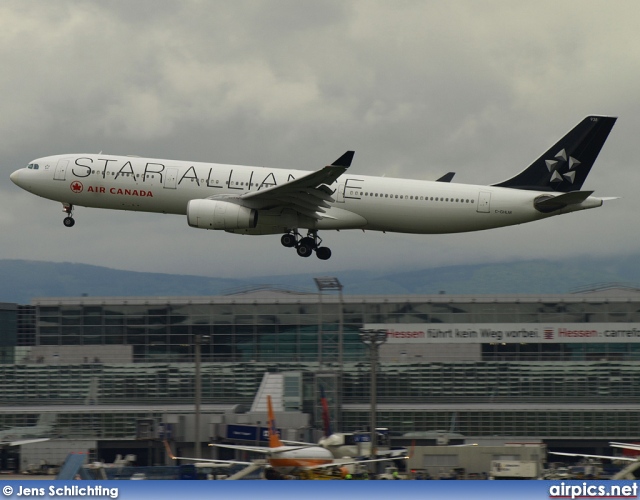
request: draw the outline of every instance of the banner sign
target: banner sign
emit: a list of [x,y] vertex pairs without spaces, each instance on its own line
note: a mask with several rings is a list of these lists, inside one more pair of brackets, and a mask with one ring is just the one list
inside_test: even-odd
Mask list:
[[363,329],[383,330],[387,332],[387,343],[404,344],[440,343],[445,344],[510,343],[640,343],[640,323],[557,323],[553,324],[531,323],[422,323],[420,324],[365,324]]
[[174,500],[178,498],[187,498],[191,500],[227,498],[256,498],[290,500],[303,498],[307,500],[325,500],[329,498],[366,498],[372,500],[386,500],[397,497],[409,500],[449,500],[453,499],[496,500],[509,499],[530,500],[607,498],[624,499],[638,499],[638,483],[634,481],[584,481],[570,480],[560,481],[534,480],[530,481],[514,480],[488,481],[264,481],[241,480],[237,481],[162,481],[158,480],[134,481],[89,481],[9,480],[2,478],[1,483],[3,498],[16,500],[26,497],[36,497],[46,499],[100,499],[137,500],[150,497],[156,500]]
[[[268,427],[260,427],[245,425],[228,424],[227,429],[226,438],[231,439],[238,440],[251,441],[256,442],[259,431],[260,441],[268,442],[269,438]],[[277,429],[278,435],[281,435],[281,430]]]

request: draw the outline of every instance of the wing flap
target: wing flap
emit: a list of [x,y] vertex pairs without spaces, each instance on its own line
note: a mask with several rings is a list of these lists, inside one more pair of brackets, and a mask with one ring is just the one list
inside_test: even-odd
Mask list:
[[330,203],[334,201],[333,191],[329,186],[337,180],[347,169],[350,165],[354,155],[354,151],[348,151],[330,165],[282,185],[274,186],[254,192],[244,194],[239,198],[245,205],[260,209],[269,209],[279,207],[291,208],[302,215],[317,220],[323,218],[322,214],[325,208],[330,208]]
[[281,201],[288,203],[292,205],[299,205],[307,208],[311,210],[318,210],[324,212],[323,208],[330,208],[329,204],[321,200],[314,203],[312,199],[310,202],[310,196],[304,197],[304,194],[286,194],[281,197]]

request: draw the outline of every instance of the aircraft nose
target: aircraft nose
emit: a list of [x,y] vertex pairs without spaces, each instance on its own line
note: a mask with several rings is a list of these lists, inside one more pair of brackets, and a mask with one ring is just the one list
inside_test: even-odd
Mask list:
[[10,174],[10,178],[13,183],[17,185],[21,185],[19,184],[19,180],[21,173],[21,169],[19,169]]

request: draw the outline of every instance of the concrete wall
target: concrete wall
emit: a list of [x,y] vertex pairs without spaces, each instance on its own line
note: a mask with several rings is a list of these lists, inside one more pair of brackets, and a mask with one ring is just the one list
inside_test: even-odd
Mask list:
[[129,345],[68,345],[66,346],[37,346],[16,348],[16,363],[21,364],[41,364],[54,365],[92,363],[99,363],[120,364],[133,362],[133,346]]
[[380,358],[381,362],[405,362],[409,363],[424,362],[440,362],[453,359],[457,361],[482,361],[481,344],[447,344],[425,343],[401,344],[392,343],[394,344],[385,344],[380,347]]
[[86,453],[89,458],[89,450],[97,450],[97,440],[73,440],[57,439],[36,443],[26,444],[20,446],[20,471],[24,471],[33,466],[37,467],[44,463],[59,466],[63,464],[68,454],[72,452],[80,453],[78,452]]
[[408,462],[408,469],[426,469],[433,478],[437,478],[442,473],[448,474],[454,468],[464,468],[467,474],[490,474],[492,460],[513,461],[533,461],[538,463],[540,471],[546,459],[546,447],[542,445],[524,445],[520,446],[505,445],[501,446],[416,446],[414,452]]

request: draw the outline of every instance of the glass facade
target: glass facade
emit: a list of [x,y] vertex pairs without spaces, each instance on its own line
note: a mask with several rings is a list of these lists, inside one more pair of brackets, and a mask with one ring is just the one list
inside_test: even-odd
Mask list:
[[[498,406],[493,409],[473,410],[381,411],[377,423],[380,427],[387,427],[397,432],[410,432],[414,430],[448,430],[455,421],[455,432],[467,436],[535,437],[541,439],[565,438],[578,439],[606,439],[617,440],[638,439],[637,421],[640,416],[640,409],[616,408],[593,410],[569,410],[550,407],[544,410],[509,410]],[[369,413],[365,410],[345,412],[345,428],[355,428],[368,418]]]
[[[369,420],[370,374],[369,354],[358,335],[363,325],[532,324],[549,325],[584,324],[623,324],[640,326],[640,293],[633,290],[601,295],[585,294],[532,297],[430,296],[323,296],[321,305],[317,294],[262,290],[257,292],[216,297],[169,298],[62,298],[35,300],[32,305],[9,308],[8,316],[0,318],[0,327],[14,331],[13,344],[16,355],[0,363],[3,390],[0,394],[0,405],[82,404],[94,383],[98,404],[190,404],[194,398],[194,338],[201,337],[203,404],[251,404],[265,372],[301,371],[303,384],[311,384],[319,372],[341,373],[342,427],[351,430],[366,428]],[[416,358],[410,345],[382,358],[378,368],[378,424],[399,432],[448,429],[455,414],[458,433],[481,436],[503,435],[638,438],[637,423],[640,412],[640,341],[618,339],[614,342],[499,342],[481,339],[465,346],[465,357],[453,343],[423,344],[432,357]],[[102,353],[114,346],[128,346],[131,356],[118,362],[104,362]],[[64,349],[73,346],[85,349],[84,362],[69,362]],[[337,351],[326,340],[337,339],[341,324],[343,364],[339,367]],[[305,399],[314,398],[314,390],[303,389]],[[468,409],[469,404],[484,405],[483,409]],[[548,405],[544,411],[532,407],[540,404]],[[318,403],[307,399],[306,409]],[[445,410],[436,408],[442,403],[451,406]],[[20,419],[15,415],[4,415],[5,419]],[[534,405],[515,410],[514,405]]]
[[[101,299],[43,300],[21,315],[21,345],[67,345],[132,345],[136,362],[187,361],[192,357],[193,336],[205,336],[202,346],[203,360],[214,362],[313,362],[318,360],[318,333],[321,322],[324,335],[338,331],[340,306],[335,300],[318,305],[317,294],[290,294],[284,297],[253,299],[245,297],[229,297],[178,299],[164,302],[156,299],[122,301]],[[360,360],[366,354],[358,338],[358,331],[365,323],[397,324],[475,324],[526,323],[551,324],[574,323],[634,323],[640,326],[640,298],[592,298],[564,296],[523,299],[495,298],[491,299],[432,296],[428,297],[345,297],[343,301],[344,341],[344,361]],[[482,345],[482,359],[489,361],[550,361],[571,361],[608,359],[625,360],[640,360],[640,343],[562,345],[528,344],[504,345],[488,342]],[[33,315],[34,334],[29,335],[29,311]]]

